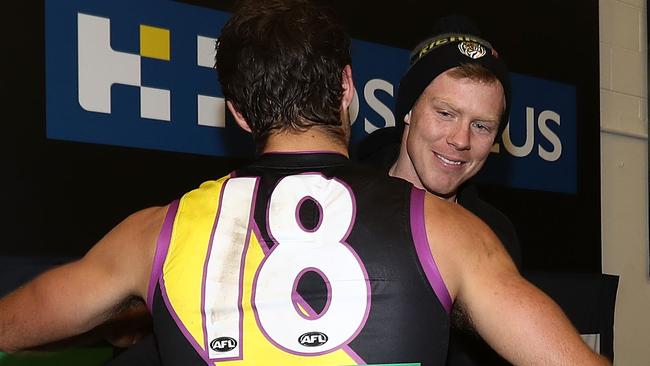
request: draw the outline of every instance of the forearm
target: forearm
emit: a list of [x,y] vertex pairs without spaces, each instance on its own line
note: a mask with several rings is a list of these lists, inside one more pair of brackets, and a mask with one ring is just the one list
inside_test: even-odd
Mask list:
[[37,279],[24,287],[22,287],[0,300],[0,351],[8,353],[12,353],[38,344],[47,342],[47,335],[42,332],[46,325],[43,321],[44,315],[37,311],[34,305],[38,303],[38,297],[35,291],[39,286]]
[[107,234],[80,260],[54,269],[45,273],[0,301],[0,350],[7,352],[25,349],[65,339],[89,332],[109,320],[124,301],[132,297],[145,298],[147,294],[148,284],[155,248],[156,241],[166,214],[167,207],[157,207],[140,211],[130,216]]
[[[485,297],[495,296],[502,297],[508,301],[495,300],[481,304],[483,310],[490,309],[491,316],[480,316],[472,314],[472,318],[477,318],[475,324],[479,332],[494,349],[515,365],[610,365],[609,361],[589,349],[583,341],[576,330],[560,308],[550,298],[520,277],[508,279],[505,286],[495,286],[499,289]],[[471,313],[476,312],[476,307],[472,307]]]
[[99,302],[92,297],[92,275],[82,279],[77,278],[73,280],[70,274],[75,272],[79,264],[75,262],[54,269],[43,274],[0,300],[0,350],[4,352],[13,352],[28,349],[61,340],[87,332],[105,320],[107,315],[95,310],[94,305]]
[[[0,350],[4,352],[14,352],[58,339],[59,332],[56,327],[52,328],[46,308],[51,301],[49,299],[51,290],[42,282],[46,282],[42,275],[16,290],[0,300]],[[56,275],[60,270],[58,268],[47,273]]]
[[[66,327],[64,332],[50,332],[44,336],[36,332],[19,330],[31,328],[28,324],[19,325],[10,318],[7,324],[0,324],[0,352],[11,353],[28,350],[45,351],[58,350],[72,346],[76,347],[92,345],[102,342],[106,342],[118,347],[129,347],[152,331],[151,317],[143,302],[139,301],[130,301],[120,308],[108,320],[88,331],[83,332],[84,326],[75,331],[71,327]],[[0,320],[5,320],[0,314]],[[0,307],[0,313],[4,313]],[[47,329],[46,325],[41,329]],[[5,334],[5,330],[10,332]]]

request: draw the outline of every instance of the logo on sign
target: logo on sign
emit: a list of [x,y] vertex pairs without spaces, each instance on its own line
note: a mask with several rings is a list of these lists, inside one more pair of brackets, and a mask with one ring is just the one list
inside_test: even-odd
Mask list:
[[[141,24],[139,28],[140,54],[115,51],[110,46],[111,27],[109,18],[78,13],[78,100],[82,108],[90,112],[111,114],[111,87],[116,84],[139,87],[140,99],[140,117],[162,121],[171,121],[170,90],[141,85],[141,59],[146,58],[171,62],[170,39],[170,29]],[[197,94],[197,124],[223,128],[225,121],[223,113],[223,98]],[[215,39],[197,36],[197,65],[212,68]]]

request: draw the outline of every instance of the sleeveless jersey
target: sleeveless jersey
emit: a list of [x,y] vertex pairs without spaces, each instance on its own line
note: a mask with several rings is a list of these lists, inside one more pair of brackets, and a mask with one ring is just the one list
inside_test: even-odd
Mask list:
[[388,177],[352,164],[342,155],[323,153],[266,154],[252,164],[218,180],[207,182],[171,204],[158,240],[148,298],[154,321],[154,331],[164,365],[311,365],[443,365],[446,358],[451,300],[428,247],[423,216],[424,192],[399,179]]

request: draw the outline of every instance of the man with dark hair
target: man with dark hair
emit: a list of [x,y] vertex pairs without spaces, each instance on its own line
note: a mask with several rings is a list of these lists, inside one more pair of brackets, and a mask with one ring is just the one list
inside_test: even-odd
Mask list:
[[216,181],[209,181],[167,206],[147,209],[130,216],[103,238],[83,259],[50,271],[0,301],[0,350],[15,351],[83,332],[103,322],[117,305],[132,295],[145,299],[152,312],[154,331],[163,365],[200,365],[227,362],[242,365],[332,365],[409,363],[440,366],[446,358],[450,308],[455,298],[465,304],[482,336],[514,363],[554,365],[600,365],[606,362],[589,351],[559,308],[542,293],[522,279],[492,232],[472,215],[405,182],[352,165],[346,156],[350,122],[348,111],[354,92],[348,52],[349,39],[338,23],[320,9],[302,1],[258,1],[242,5],[224,27],[218,43],[217,68],[229,109],[239,126],[253,133],[261,155],[255,162]]

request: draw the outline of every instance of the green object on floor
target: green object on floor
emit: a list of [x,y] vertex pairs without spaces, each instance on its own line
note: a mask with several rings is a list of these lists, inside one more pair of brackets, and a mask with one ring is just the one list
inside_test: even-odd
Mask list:
[[108,347],[96,348],[88,348],[79,348],[56,352],[27,352],[15,354],[10,354],[0,353],[0,366],[50,366],[55,365],[78,366],[96,366],[105,365],[113,356],[113,349]]

